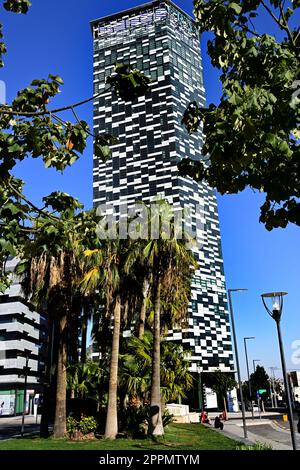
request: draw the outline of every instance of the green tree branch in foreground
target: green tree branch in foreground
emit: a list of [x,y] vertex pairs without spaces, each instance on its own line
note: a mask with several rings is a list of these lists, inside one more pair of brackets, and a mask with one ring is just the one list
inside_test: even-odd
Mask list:
[[[10,105],[0,105],[0,268],[0,292],[4,291],[9,285],[9,277],[6,273],[6,261],[9,256],[19,256],[23,246],[39,228],[38,220],[41,216],[46,217],[53,221],[55,217],[45,208],[39,208],[23,195],[23,190],[25,182],[16,178],[13,173],[15,166],[26,158],[42,158],[46,168],[54,168],[60,172],[78,160],[85,150],[87,138],[91,136],[94,141],[94,151],[95,155],[105,161],[111,156],[111,146],[118,143],[117,137],[103,133],[96,135],[92,134],[87,123],[79,119],[74,109],[90,102],[109,90],[124,100],[133,101],[148,90],[150,80],[137,70],[132,70],[128,65],[116,64],[115,72],[108,80],[109,88],[94,96],[78,103],[52,110],[48,106],[60,91],[63,81],[60,76],[50,74],[47,79],[35,79],[24,89],[19,91],[16,97]],[[5,9],[14,13],[27,13],[30,6],[29,0],[9,0],[2,3]],[[3,56],[6,52],[6,46],[3,40],[2,26],[0,23],[0,67],[4,67]],[[58,114],[69,111],[75,122],[61,118]],[[75,200],[70,197],[70,209]]]
[[[202,152],[209,159],[208,164],[204,161],[197,162],[185,158],[179,165],[180,175],[187,175],[198,181],[205,180],[222,194],[237,193],[248,187],[266,194],[266,199],[261,208],[260,220],[268,230],[278,227],[286,227],[289,222],[300,225],[300,41],[300,28],[296,21],[300,5],[299,0],[292,1],[264,0],[231,1],[225,0],[194,0],[195,16],[201,32],[211,32],[212,38],[207,41],[208,52],[212,65],[221,71],[222,95],[219,104],[201,108],[197,102],[191,103],[186,111],[182,121],[190,134],[203,127],[205,140]],[[279,28],[277,37],[256,30],[255,20],[264,14]]]

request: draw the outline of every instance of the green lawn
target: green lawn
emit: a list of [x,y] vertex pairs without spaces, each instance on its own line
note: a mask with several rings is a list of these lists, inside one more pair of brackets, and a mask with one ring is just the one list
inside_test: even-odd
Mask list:
[[73,442],[65,439],[57,440],[51,438],[46,440],[32,437],[31,438],[15,439],[0,442],[0,450],[146,450],[209,450],[235,450],[239,443],[226,437],[221,434],[199,424],[171,424],[166,431],[165,437],[158,442],[154,442],[148,439],[127,439],[123,438],[113,441],[101,440],[82,442]]

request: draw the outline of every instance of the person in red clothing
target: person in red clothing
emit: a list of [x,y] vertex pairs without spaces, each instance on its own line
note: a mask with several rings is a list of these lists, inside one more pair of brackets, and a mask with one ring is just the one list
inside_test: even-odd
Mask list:
[[211,424],[211,421],[209,417],[208,418],[208,413],[206,411],[202,411],[202,412],[200,416],[200,422],[203,424]]
[[200,415],[200,423],[203,424],[205,420],[205,413],[206,415],[205,411],[202,411]]

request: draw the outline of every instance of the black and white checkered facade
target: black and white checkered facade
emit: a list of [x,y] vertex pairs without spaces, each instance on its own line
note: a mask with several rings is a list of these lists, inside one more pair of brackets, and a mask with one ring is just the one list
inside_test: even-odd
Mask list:
[[133,103],[126,103],[108,91],[94,101],[94,130],[96,134],[109,133],[118,137],[119,141],[113,148],[112,158],[105,164],[94,156],[94,206],[110,203],[117,213],[122,213],[122,206],[132,204],[141,199],[147,203],[162,194],[175,207],[189,208],[191,212],[191,227],[197,238],[196,255],[199,261],[199,269],[194,277],[191,303],[189,309],[189,326],[187,330],[170,332],[170,339],[181,341],[186,348],[192,351],[193,371],[211,371],[219,368],[224,371],[233,371],[232,346],[228,313],[219,224],[215,192],[205,184],[198,184],[191,179],[178,176],[177,162],[185,157],[201,160],[202,132],[189,136],[181,122],[184,111],[191,100],[205,104],[200,48],[199,34],[191,18],[170,1],[155,1],[136,8],[115,14],[92,22],[94,42],[94,92],[98,93],[104,90],[106,78],[113,72],[115,63],[127,63],[143,72],[152,79],[151,91]]

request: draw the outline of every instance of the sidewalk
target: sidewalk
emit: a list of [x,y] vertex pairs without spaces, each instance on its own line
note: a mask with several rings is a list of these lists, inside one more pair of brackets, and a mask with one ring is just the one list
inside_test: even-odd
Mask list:
[[[261,412],[261,419],[269,419],[273,416],[279,416],[283,414],[281,412],[271,411],[266,411],[265,413]],[[228,415],[229,420],[242,420],[242,412],[240,411],[238,412],[229,412]],[[210,412],[208,413],[210,418],[214,418],[218,415],[220,415],[220,412]],[[246,411],[245,414],[246,418],[252,420],[252,415],[251,411]],[[260,416],[258,411],[254,411],[254,420],[260,420]]]
[[[22,420],[22,415],[18,416],[1,417],[0,420],[0,427],[3,425],[14,425],[21,424]],[[36,416],[30,415],[25,415],[25,424],[40,424],[40,421],[41,415]]]
[[251,432],[251,424],[247,423],[247,431],[248,437],[246,440],[244,437],[244,431],[243,426],[229,421],[225,422],[223,431],[215,430],[217,432],[222,433],[227,436],[240,442],[247,445],[253,445],[259,442],[268,445],[272,446],[272,450],[292,450],[292,446],[270,439],[264,436],[258,435]]
[[[13,438],[20,437],[22,421],[22,416],[17,416],[15,417],[1,417],[0,422],[0,440],[4,440]],[[40,414],[37,418],[31,415],[26,415],[25,418],[24,435],[28,436],[29,435],[34,435],[39,433],[40,425]]]
[[[251,413],[247,413],[246,420],[247,433],[248,437],[246,440],[244,437],[244,431],[242,417],[241,413],[229,413],[229,420],[225,422],[223,431],[215,430],[231,438],[241,442],[247,445],[253,445],[257,442],[272,446],[272,450],[292,450],[292,446],[290,436],[290,432],[287,430],[282,428],[276,420],[271,419],[281,414],[277,412],[268,412],[263,414],[261,420],[258,415],[252,419]],[[209,415],[212,420],[212,424],[217,413],[210,413]],[[300,449],[300,435],[296,436],[298,444],[298,449]]]

